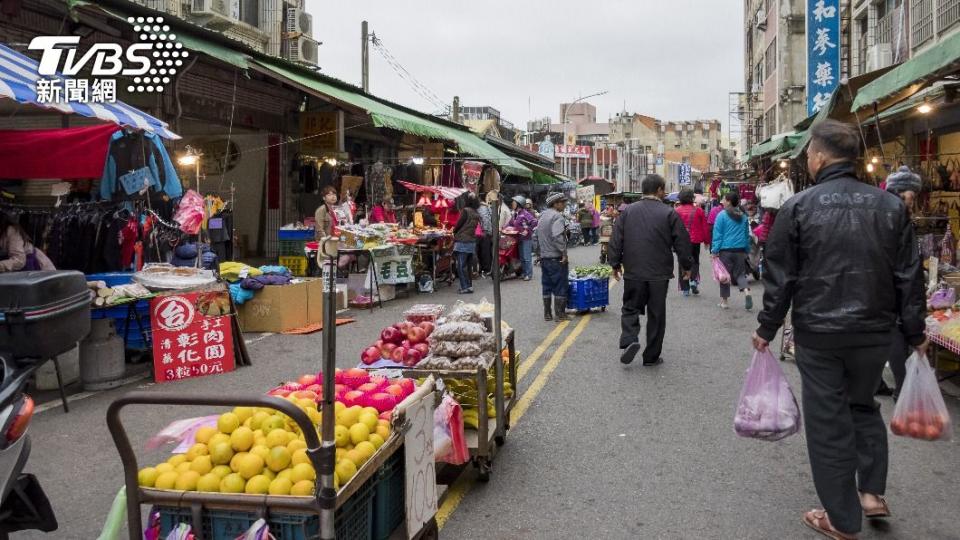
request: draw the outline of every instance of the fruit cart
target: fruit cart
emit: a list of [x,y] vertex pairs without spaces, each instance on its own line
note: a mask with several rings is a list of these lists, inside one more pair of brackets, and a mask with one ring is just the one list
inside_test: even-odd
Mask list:
[[[322,472],[333,469],[333,448],[323,448],[316,427],[306,413],[288,400],[270,396],[242,397],[204,397],[156,392],[132,392],[114,401],[107,411],[107,423],[123,464],[127,498],[127,514],[129,538],[141,538],[143,529],[141,505],[152,505],[154,510],[160,512],[161,539],[180,522],[190,523],[197,540],[232,540],[241,535],[258,519],[265,518],[274,536],[286,540],[305,540],[319,538],[324,510],[333,508],[335,536],[340,539],[386,539],[402,524],[405,510],[404,491],[404,426],[410,423],[404,418],[407,408],[428,396],[432,399],[434,388],[433,380],[429,379],[393,411],[391,436],[338,492],[321,488]],[[167,490],[141,487],[138,482],[138,465],[136,456],[120,418],[121,410],[130,405],[163,405],[232,407],[237,406],[271,408],[286,415],[295,422],[304,435],[310,462],[317,474],[313,496],[282,496],[262,494],[257,495]],[[436,523],[431,519],[418,535],[429,537],[434,535]]]
[[[511,329],[504,336],[504,349],[508,359],[503,358],[504,350],[488,366],[475,369],[402,369],[403,376],[413,378],[422,378],[432,376],[443,380],[448,388],[454,385],[451,381],[469,382],[476,385],[477,405],[477,430],[469,429],[464,432],[474,466],[478,469],[480,480],[487,481],[492,470],[492,461],[498,448],[505,443],[506,433],[510,426],[510,414],[516,402],[514,391],[517,383],[516,365],[515,330]],[[500,380],[507,384],[497,385],[496,369],[498,360],[506,369]],[[491,393],[494,397],[493,403],[489,402]],[[490,410],[495,411],[495,415],[489,415]]]

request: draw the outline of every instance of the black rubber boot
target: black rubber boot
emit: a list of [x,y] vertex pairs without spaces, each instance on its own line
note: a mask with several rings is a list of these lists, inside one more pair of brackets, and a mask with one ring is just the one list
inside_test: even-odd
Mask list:
[[544,308],[544,321],[553,321],[552,306],[552,302],[551,298],[543,298]]
[[554,302],[555,306],[556,318],[559,321],[563,321],[570,320],[566,312],[567,298],[563,297],[555,297]]

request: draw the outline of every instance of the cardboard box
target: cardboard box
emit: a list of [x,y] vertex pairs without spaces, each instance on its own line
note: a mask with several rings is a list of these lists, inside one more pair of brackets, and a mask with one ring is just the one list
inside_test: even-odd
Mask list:
[[319,323],[323,322],[324,308],[324,289],[322,279],[314,279],[306,281],[308,293],[307,304],[307,324]]
[[308,322],[309,284],[305,282],[280,286],[266,286],[255,294],[255,298],[238,307],[238,317],[241,328],[244,332],[265,332],[278,333],[288,330],[305,326]]

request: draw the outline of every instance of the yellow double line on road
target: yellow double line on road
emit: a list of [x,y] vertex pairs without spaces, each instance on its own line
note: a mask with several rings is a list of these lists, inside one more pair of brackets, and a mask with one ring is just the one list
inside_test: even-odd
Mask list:
[[[511,423],[514,427],[529,408],[533,401],[545,386],[550,376],[563,359],[567,352],[590,322],[591,315],[587,314],[580,321],[553,354],[537,376],[519,399],[511,414]],[[438,510],[436,517],[438,527],[442,529],[447,521],[468,493],[475,481],[464,475],[450,487],[445,500]],[[560,334],[569,326],[569,322],[562,322],[554,329],[534,351],[524,364],[519,365],[517,377],[518,381],[534,366],[536,362],[551,345]]]

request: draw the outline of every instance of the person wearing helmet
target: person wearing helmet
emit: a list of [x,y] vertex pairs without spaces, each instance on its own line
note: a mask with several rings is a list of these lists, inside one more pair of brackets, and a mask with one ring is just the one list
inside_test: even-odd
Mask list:
[[536,227],[538,253],[541,263],[541,281],[544,306],[544,319],[548,321],[555,319],[552,307],[555,311],[556,319],[560,321],[567,320],[566,310],[568,289],[567,225],[563,212],[568,198],[562,193],[553,193],[546,199],[546,207]]
[[534,232],[537,226],[537,220],[530,211],[525,208],[526,199],[521,196],[514,196],[512,203],[514,214],[508,225],[519,231],[519,252],[522,263],[523,277],[523,281],[531,281],[533,274],[533,238]]

